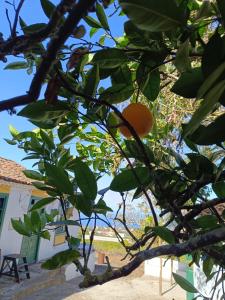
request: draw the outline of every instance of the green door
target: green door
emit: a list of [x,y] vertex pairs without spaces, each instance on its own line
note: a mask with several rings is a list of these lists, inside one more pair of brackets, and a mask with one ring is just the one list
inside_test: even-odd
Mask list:
[[[38,250],[39,244],[39,236],[35,235],[30,236],[32,237],[28,237],[24,236],[22,242],[21,251],[21,255],[25,256],[27,257],[27,261],[29,264],[33,263],[37,261]],[[31,201],[29,207],[29,209],[40,199],[33,197],[32,196]]]

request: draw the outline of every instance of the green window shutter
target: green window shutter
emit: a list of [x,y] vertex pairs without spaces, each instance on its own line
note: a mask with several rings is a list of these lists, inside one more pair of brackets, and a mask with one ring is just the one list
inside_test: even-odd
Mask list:
[[3,225],[4,218],[6,207],[8,196],[7,194],[0,194],[0,232],[1,234],[1,230]]

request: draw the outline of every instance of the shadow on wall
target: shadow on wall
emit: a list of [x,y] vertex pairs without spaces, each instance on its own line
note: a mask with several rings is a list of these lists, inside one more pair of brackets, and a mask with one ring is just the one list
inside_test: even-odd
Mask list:
[[[200,263],[200,268],[195,265],[194,268],[194,285],[203,295],[211,300],[215,300],[222,299],[223,291],[222,283],[218,285],[214,294],[213,298],[211,298],[212,296],[212,289],[214,288],[216,281],[216,276],[215,276],[209,281],[207,281],[207,279],[205,275],[202,270],[202,263]],[[214,272],[218,270],[218,268],[213,268],[212,272]]]

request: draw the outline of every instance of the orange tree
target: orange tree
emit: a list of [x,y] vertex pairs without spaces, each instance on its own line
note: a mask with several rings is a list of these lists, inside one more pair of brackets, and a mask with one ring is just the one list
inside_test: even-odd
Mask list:
[[[59,223],[66,228],[68,250],[55,256],[44,264],[44,268],[56,268],[72,260],[84,277],[83,286],[90,286],[128,275],[144,261],[161,255],[176,256],[191,254],[193,263],[197,264],[203,259],[204,272],[208,278],[219,275],[224,266],[224,242],[225,238],[224,215],[218,208],[225,200],[224,142],[225,138],[223,127],[225,120],[223,112],[225,96],[225,0],[204,1],[190,0],[131,0],[109,1],[61,0],[54,4],[48,0],[40,0],[41,7],[49,19],[47,23],[27,24],[19,15],[25,1],[11,2],[15,9],[15,17],[10,23],[11,35],[7,38],[2,34],[0,41],[0,58],[5,64],[9,55],[15,55],[15,62],[6,65],[5,69],[27,69],[28,73],[34,73],[28,92],[0,102],[0,111],[7,110],[14,114],[16,106],[24,106],[17,114],[29,119],[39,130],[19,133],[11,127],[12,139],[7,142],[17,145],[26,152],[26,159],[36,159],[35,170],[25,171],[26,175],[35,180],[34,185],[48,193],[49,197],[41,200],[33,209],[33,213],[22,220],[13,222],[14,229],[28,236],[33,233],[39,234],[48,239],[48,226],[57,226],[52,216],[41,217],[37,210],[54,201],[59,201],[65,218]],[[97,220],[102,220],[115,232],[132,261],[117,270],[112,269],[109,262],[107,271],[100,276],[92,275],[88,269],[88,260]],[[126,245],[117,230],[107,218],[107,212],[111,210],[104,201],[104,191],[98,192],[97,180],[106,174],[112,174],[109,189],[118,193],[122,198],[120,209],[123,213],[120,221],[133,243]],[[126,193],[131,191],[134,199],[142,196],[148,206],[149,215],[153,218],[154,226],[144,228],[142,235],[136,238],[126,221]],[[142,138],[122,113],[122,107],[135,102],[143,102],[154,115],[155,120],[151,133]],[[88,252],[83,251],[84,264],[79,263],[78,240],[70,235],[69,226],[80,226],[84,238],[86,228],[82,223],[82,214],[78,220],[67,220],[65,209],[65,199],[87,218],[94,221]],[[186,290],[198,293],[196,289],[184,279],[176,275],[175,279]],[[116,38],[111,22],[114,18],[125,34]],[[121,136],[118,129],[126,127],[132,138],[126,139]],[[166,242],[157,248],[153,246],[157,235]],[[214,198],[206,191],[213,187]],[[222,266],[215,273],[214,265]],[[72,149],[71,145],[76,144],[76,152]],[[143,121],[137,118],[136,122]]]

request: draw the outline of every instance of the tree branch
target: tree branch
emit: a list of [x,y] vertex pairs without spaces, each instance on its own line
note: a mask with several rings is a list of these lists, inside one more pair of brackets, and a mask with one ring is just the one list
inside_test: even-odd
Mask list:
[[[50,42],[46,53],[43,58],[41,63],[32,81],[28,94],[20,96],[3,101],[0,102],[0,112],[7,109],[11,109],[17,106],[24,105],[35,101],[38,99],[41,89],[41,87],[50,69],[56,58],[58,52],[78,24],[82,18],[87,12],[88,8],[92,6],[97,0],[91,0],[87,1],[83,0],[80,0],[71,10],[64,24],[60,28],[56,36],[54,36]],[[66,3],[68,3],[68,0],[60,2]],[[58,11],[57,12],[58,19],[59,18]],[[1,46],[0,48],[0,54],[1,52]]]
[[72,0],[62,0],[58,5],[54,11],[47,25],[44,29],[37,31],[31,34],[28,34],[15,37],[10,37],[8,40],[0,42],[0,57],[3,57],[7,55],[14,54],[18,54],[24,51],[26,51],[30,49],[35,44],[41,42],[47,38],[50,34],[54,32],[61,19],[62,16],[64,15],[68,8],[68,1],[72,2],[70,1]]
[[182,229],[185,224],[189,224],[187,223],[192,220],[197,216],[204,210],[208,208],[210,208],[214,207],[219,204],[225,202],[225,199],[219,199],[217,198],[210,201],[206,202],[205,202],[195,206],[195,208],[190,211],[190,212],[185,215],[182,221],[177,226],[174,231],[175,235]]
[[225,240],[225,226],[219,228],[198,236],[194,237],[187,242],[180,244],[165,245],[154,248],[149,250],[145,250],[138,253],[133,260],[126,265],[118,269],[109,272],[107,271],[101,275],[89,275],[85,277],[83,282],[79,285],[82,287],[88,287],[93,286],[98,284],[102,284],[109,281],[129,275],[133,271],[142,263],[146,260],[165,255],[168,256],[174,256],[179,257],[188,253],[190,253],[196,250],[201,249],[207,246],[212,245]]
[[12,30],[12,37],[15,37],[16,35],[16,31],[19,15],[20,11],[25,1],[26,0],[20,0],[20,1],[17,8],[16,7],[16,11],[13,25]]

